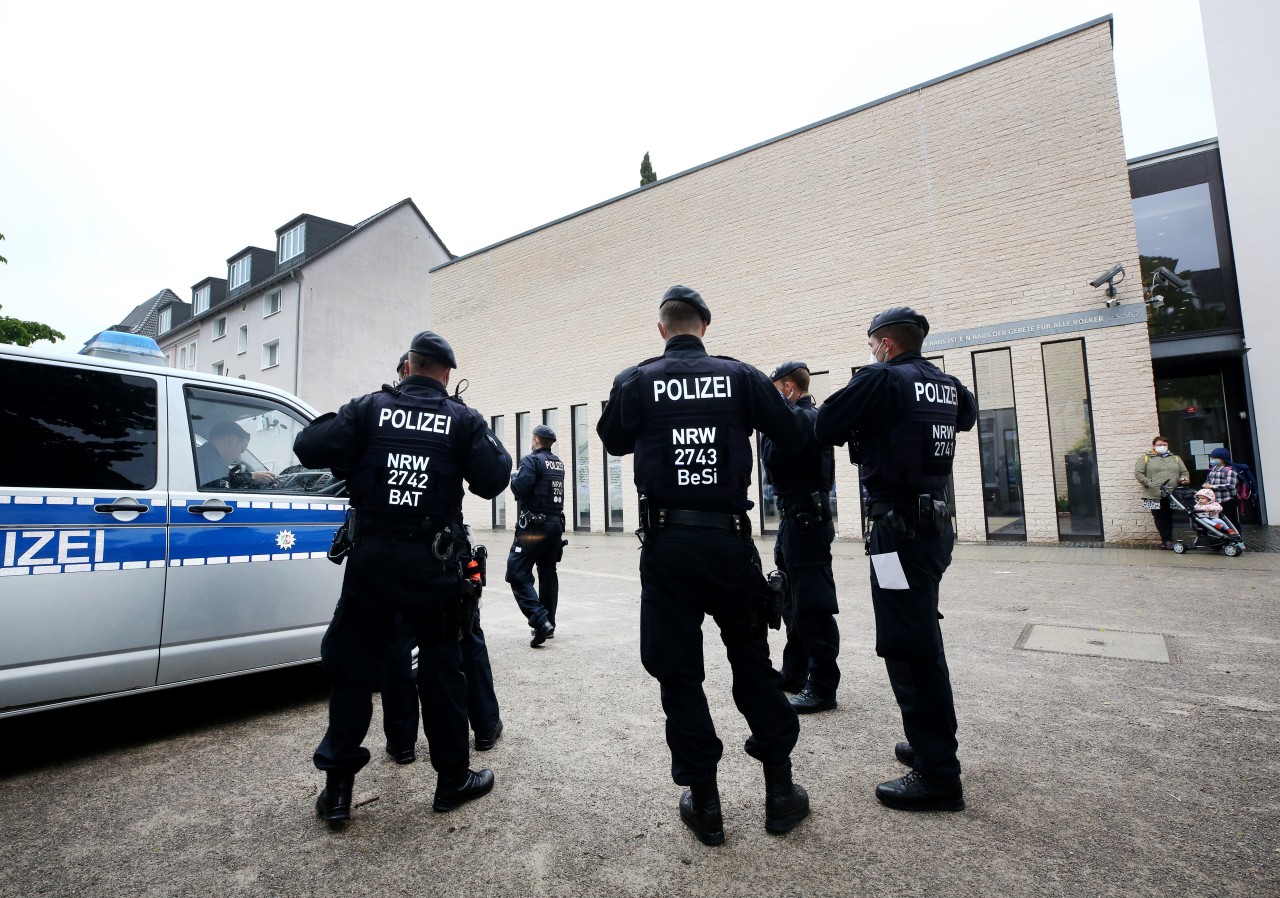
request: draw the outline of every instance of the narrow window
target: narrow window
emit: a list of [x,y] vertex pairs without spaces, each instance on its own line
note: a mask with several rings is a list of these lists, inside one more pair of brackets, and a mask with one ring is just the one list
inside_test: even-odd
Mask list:
[[1103,539],[1098,465],[1093,431],[1091,401],[1083,339],[1042,344],[1042,353],[1055,489],[1059,541]]
[[277,290],[270,293],[264,298],[263,317],[269,317],[281,311],[281,292]]
[[241,325],[238,330],[237,347],[237,353],[242,354],[247,351],[248,339],[248,325]]
[[279,341],[275,340],[264,344],[262,348],[262,369],[265,370],[279,365]]
[[1018,432],[1010,349],[1000,349],[972,353],[974,375],[979,411],[978,421],[984,506],[988,540],[1026,541],[1026,524],[1024,510]]
[[571,406],[571,415],[573,436],[574,530],[587,531],[591,530],[588,431],[586,405]]
[[[605,521],[605,531],[610,532],[621,532],[623,528],[622,462],[620,457],[611,454],[604,450],[605,490],[607,513]],[[605,402],[601,403],[603,409]]]
[[213,339],[216,340],[225,337],[227,332],[227,320],[226,316],[220,316],[214,320],[214,328]]
[[[504,491],[492,500],[492,528],[496,530],[506,529],[506,492]],[[500,415],[491,417],[491,427],[500,443],[504,442],[505,422],[504,416]]]

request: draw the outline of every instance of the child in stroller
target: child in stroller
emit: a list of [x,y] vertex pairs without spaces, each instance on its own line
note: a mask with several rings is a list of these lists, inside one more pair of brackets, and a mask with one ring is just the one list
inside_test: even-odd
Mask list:
[[1178,487],[1171,489],[1167,486],[1161,488],[1162,494],[1168,495],[1171,508],[1186,514],[1190,522],[1193,536],[1189,543],[1180,539],[1174,541],[1173,551],[1180,555],[1189,549],[1212,549],[1233,557],[1243,553],[1245,546],[1234,523],[1222,515],[1222,506],[1217,502],[1212,488],[1206,488],[1197,492],[1188,487]]
[[1202,523],[1206,523],[1219,532],[1231,535],[1237,535],[1234,527],[1227,521],[1222,518],[1223,506],[1217,502],[1215,491],[1211,488],[1202,488],[1195,493],[1195,503],[1194,512]]

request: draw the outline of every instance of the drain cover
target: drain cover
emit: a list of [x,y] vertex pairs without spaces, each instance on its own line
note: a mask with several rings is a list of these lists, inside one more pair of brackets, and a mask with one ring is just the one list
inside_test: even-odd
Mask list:
[[1170,653],[1166,637],[1160,634],[1034,624],[1025,627],[1015,645],[1019,649],[1109,658],[1165,663],[1177,659]]

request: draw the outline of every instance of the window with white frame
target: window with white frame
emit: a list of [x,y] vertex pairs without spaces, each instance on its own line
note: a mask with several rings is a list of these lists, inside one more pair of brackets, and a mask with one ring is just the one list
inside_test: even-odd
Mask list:
[[247,351],[248,337],[248,325],[241,325],[238,330],[237,349],[237,354],[243,354]]
[[227,318],[225,315],[217,317],[214,322],[213,335],[214,340],[220,339],[226,336],[227,330]]
[[186,359],[188,353],[185,345],[178,348],[177,352],[178,356],[178,362],[177,367],[184,370],[187,366]]
[[247,255],[232,263],[229,276],[229,289],[233,290],[248,283],[250,279],[250,273],[251,257]]
[[164,309],[160,312],[158,317],[157,332],[163,334],[172,328],[172,306]]
[[196,366],[196,342],[193,341],[188,344],[187,348],[186,369],[194,370]]
[[275,314],[281,311],[281,291],[277,290],[270,293],[264,298],[263,313],[264,318]]
[[210,303],[210,286],[206,285],[195,292],[193,299],[193,315],[198,315],[204,312],[208,311]]
[[264,344],[262,348],[262,369],[266,369],[278,366],[279,362],[279,341],[275,340]]
[[211,367],[212,374],[221,376],[226,374],[225,363],[224,361],[216,361]]
[[285,233],[279,239],[278,261],[284,262],[302,253],[304,249],[305,237],[305,221]]

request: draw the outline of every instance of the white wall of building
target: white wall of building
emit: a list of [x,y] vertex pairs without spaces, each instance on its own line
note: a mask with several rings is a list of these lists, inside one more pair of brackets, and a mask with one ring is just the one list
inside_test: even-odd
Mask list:
[[[1246,358],[1254,399],[1253,414],[1260,470],[1280,471],[1280,403],[1271,400],[1273,384],[1280,382],[1280,303],[1277,299],[1274,259],[1280,236],[1277,213],[1280,208],[1280,178],[1277,174],[1277,160],[1280,156],[1280,103],[1275,92],[1280,84],[1280,56],[1274,43],[1280,36],[1280,4],[1258,0],[1202,0],[1201,9],[1245,335],[1249,351]],[[1268,522],[1280,523],[1280,482],[1273,476],[1266,507]]]

